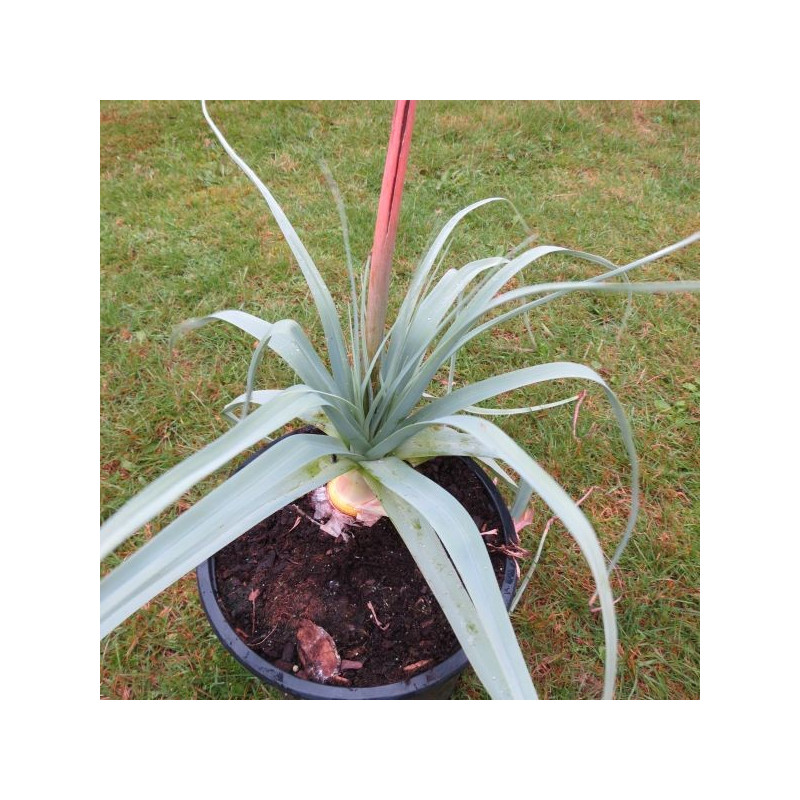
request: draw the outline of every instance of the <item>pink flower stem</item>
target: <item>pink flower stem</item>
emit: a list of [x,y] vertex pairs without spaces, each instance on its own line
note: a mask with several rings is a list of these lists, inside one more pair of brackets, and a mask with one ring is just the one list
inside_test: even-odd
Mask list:
[[394,248],[415,111],[416,101],[397,101],[393,118],[378,209],[372,250],[366,314],[366,342],[368,358],[371,360],[378,350],[383,339],[386,321],[391,265]]

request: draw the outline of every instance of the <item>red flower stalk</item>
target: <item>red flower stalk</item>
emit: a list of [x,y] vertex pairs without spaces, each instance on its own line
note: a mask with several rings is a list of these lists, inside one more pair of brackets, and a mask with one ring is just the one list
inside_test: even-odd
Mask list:
[[416,101],[397,101],[393,118],[377,215],[372,251],[366,315],[366,346],[369,360],[376,354],[384,335],[392,259],[394,248],[404,181],[413,125]]

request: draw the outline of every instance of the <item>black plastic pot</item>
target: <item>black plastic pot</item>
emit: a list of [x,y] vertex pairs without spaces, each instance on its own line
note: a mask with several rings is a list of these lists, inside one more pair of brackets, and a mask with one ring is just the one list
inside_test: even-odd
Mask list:
[[[404,681],[381,686],[357,688],[326,685],[299,678],[276,667],[250,648],[240,639],[226,619],[217,601],[214,556],[198,567],[196,573],[201,603],[215,633],[225,647],[239,663],[264,682],[296,698],[326,700],[405,699],[448,699],[452,693],[460,674],[469,664],[463,649],[430,669]],[[508,509],[493,483],[481,467],[469,458],[457,457],[470,467],[488,492],[501,520],[503,538],[507,543],[515,540],[514,526]],[[506,607],[510,605],[516,586],[517,577],[514,562],[509,558],[506,562],[501,590]],[[272,442],[241,465],[240,469],[267,450]]]

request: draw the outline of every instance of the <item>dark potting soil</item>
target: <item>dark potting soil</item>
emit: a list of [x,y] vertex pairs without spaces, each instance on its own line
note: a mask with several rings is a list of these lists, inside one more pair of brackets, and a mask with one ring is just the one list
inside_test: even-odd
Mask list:
[[[307,496],[269,517],[219,552],[215,558],[218,598],[223,612],[244,643],[281,669],[309,679],[298,655],[297,630],[311,622],[330,634],[342,660],[341,673],[333,680],[339,684],[360,687],[383,685],[407,679],[454,654],[459,646],[446,618],[393,525],[385,517],[371,527],[353,527],[348,542],[328,536],[310,518],[314,512]],[[501,522],[486,491],[469,467],[457,458],[436,458],[418,467],[419,471],[449,491],[469,512],[480,531],[501,530]],[[504,572],[505,556],[492,548],[502,545],[502,533],[485,537],[499,583]]]

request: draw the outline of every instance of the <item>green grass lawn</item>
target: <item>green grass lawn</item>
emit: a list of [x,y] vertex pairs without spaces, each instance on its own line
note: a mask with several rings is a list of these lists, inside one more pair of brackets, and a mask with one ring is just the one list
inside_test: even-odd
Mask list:
[[[293,317],[322,351],[322,336],[305,283],[261,197],[217,145],[196,102],[106,102],[101,104],[101,509],[103,520],[146,484],[227,429],[221,406],[242,392],[253,344],[228,326],[210,326],[184,339],[171,360],[167,342],[176,323],[224,308],[240,308],[271,320]],[[541,242],[588,250],[622,265],[699,230],[699,104],[695,102],[420,102],[417,112],[392,282],[399,299],[417,259],[446,218],[473,201],[498,194],[512,200]],[[529,333],[520,319],[477,340],[457,364],[456,385],[542,362],[568,360],[589,364],[607,378],[629,415],[642,465],[642,511],[634,536],[614,578],[620,636],[617,697],[642,699],[699,697],[699,299],[696,295],[636,296],[628,309],[626,296],[572,295],[533,312]],[[348,211],[353,252],[359,263],[370,251],[392,102],[210,102],[210,111],[231,143],[274,192],[337,298],[346,301],[348,291],[339,219],[317,162],[323,156],[338,181]],[[239,666],[216,641],[202,612],[191,574],[151,601],[101,642],[101,696],[107,698],[277,698]],[[601,694],[603,637],[599,616],[588,607],[594,583],[575,545],[558,522],[551,528],[538,569],[512,619],[541,698],[594,698]],[[504,426],[576,499],[595,486],[583,506],[609,555],[622,531],[630,500],[625,452],[600,388],[567,383],[504,396],[509,405],[534,405],[588,389],[573,435],[573,406],[508,420]],[[495,204],[472,216],[456,236],[447,261],[451,267],[507,250],[527,234],[505,205]],[[700,247],[694,246],[631,275],[638,280],[697,279]],[[525,277],[530,281],[589,277],[589,266],[551,258],[537,262]],[[267,357],[259,373],[259,387],[276,388],[294,382],[290,369]],[[549,514],[540,504],[522,542],[534,551]],[[471,672],[460,683],[455,697],[475,700],[486,696]],[[191,505],[216,482],[210,478],[180,501]],[[132,541],[140,542],[181,509],[166,513]],[[104,572],[132,550],[124,546],[103,564]]]

